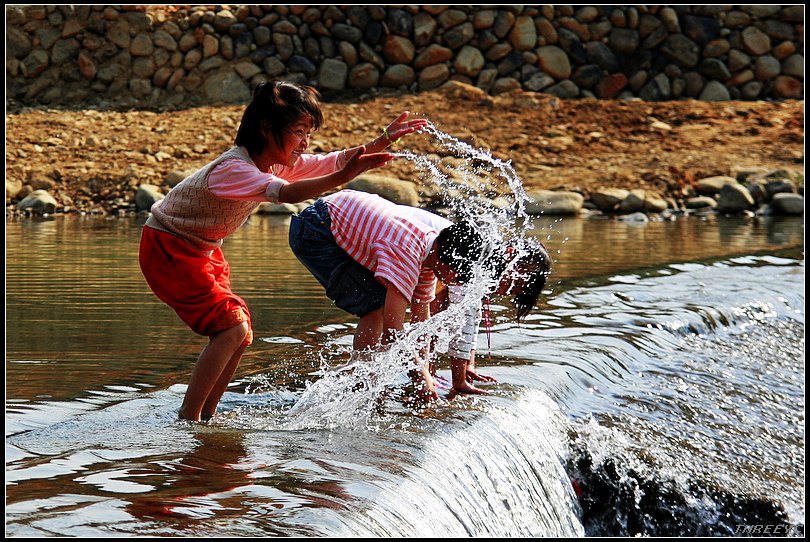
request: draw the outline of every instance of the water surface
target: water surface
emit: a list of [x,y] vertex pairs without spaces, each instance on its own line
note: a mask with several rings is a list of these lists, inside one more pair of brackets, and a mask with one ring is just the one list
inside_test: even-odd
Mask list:
[[[524,325],[514,324],[506,300],[495,300],[493,332],[479,337],[479,369],[498,378],[487,397],[458,397],[416,412],[391,396],[383,399],[373,417],[338,428],[315,415],[290,425],[289,410],[321,376],[324,362],[335,367],[345,360],[356,320],[335,308],[286,247],[287,217],[256,216],[224,244],[232,268],[234,290],[246,299],[253,313],[256,341],[248,351],[214,421],[206,425],[178,422],[175,416],[203,339],[194,335],[149,290],[138,270],[137,249],[142,220],[69,217],[6,220],[6,534],[13,536],[94,536],[117,535],[229,536],[306,535],[401,536],[577,536],[584,534],[734,534],[735,525],[751,522],[755,505],[760,519],[804,528],[804,268],[802,219],[777,218],[689,218],[640,224],[608,219],[534,219],[532,232],[549,247],[555,263],[544,301]],[[645,508],[654,488],[672,490],[665,512],[680,518],[674,527]],[[617,480],[602,488],[597,475],[605,464],[613,464]],[[613,490],[614,509],[598,508]]]

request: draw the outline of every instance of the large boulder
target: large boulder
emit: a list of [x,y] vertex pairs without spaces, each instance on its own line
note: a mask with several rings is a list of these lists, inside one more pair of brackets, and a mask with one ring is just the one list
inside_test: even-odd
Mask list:
[[576,215],[581,211],[584,201],[584,197],[580,194],[576,192],[564,191],[538,190],[526,194],[530,199],[525,208],[527,214],[534,215]]
[[50,214],[55,212],[58,204],[54,197],[51,194],[44,190],[36,190],[25,197],[17,206],[18,210],[22,211],[27,210],[35,214]]
[[151,184],[141,184],[136,192],[135,198],[136,210],[139,211],[149,211],[154,203],[166,196],[161,191],[159,187]]
[[790,215],[800,215],[804,214],[804,197],[798,194],[782,192],[774,195],[770,203],[771,206],[774,211],[779,214]]
[[626,189],[612,188],[602,188],[595,191],[590,194],[590,200],[600,211],[607,212],[613,212],[617,210],[624,199],[626,199],[630,192]]
[[419,194],[413,183],[396,178],[375,174],[370,174],[366,173],[357,177],[345,186],[350,189],[376,194],[384,198],[397,204],[412,206],[417,206],[419,202]]
[[664,198],[659,194],[655,192],[642,189],[633,189],[628,195],[620,204],[620,210],[625,213],[646,212],[660,213],[667,209],[668,205]]
[[299,209],[296,205],[288,203],[282,203],[276,204],[269,202],[261,202],[256,210],[256,214],[279,215],[290,215],[298,212]]
[[721,212],[732,213],[741,213],[753,207],[755,203],[754,199],[747,189],[743,186],[735,181],[735,183],[730,183],[723,186],[719,192],[717,202],[717,210]]
[[714,176],[701,179],[696,183],[695,188],[696,192],[701,195],[707,195],[712,196],[718,194],[725,185],[732,184],[739,184],[734,177],[724,176]]

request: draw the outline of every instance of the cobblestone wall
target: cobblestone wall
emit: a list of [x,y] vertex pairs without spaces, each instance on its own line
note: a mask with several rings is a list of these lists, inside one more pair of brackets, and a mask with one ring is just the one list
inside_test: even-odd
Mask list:
[[647,6],[254,6],[234,5],[198,6],[6,5],[6,96],[23,104],[100,103],[113,100],[148,106],[246,102],[252,87],[262,79],[280,78],[311,84],[325,92],[387,88],[411,91],[430,90],[451,79],[468,82],[494,95],[520,88],[564,97],[626,98],[635,96],[650,101],[690,98],[706,100],[803,98],[803,56],[804,6],[745,5]]

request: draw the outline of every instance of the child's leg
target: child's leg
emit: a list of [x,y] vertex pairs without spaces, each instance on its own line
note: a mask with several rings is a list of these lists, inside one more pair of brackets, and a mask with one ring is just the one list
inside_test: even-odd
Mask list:
[[[235,371],[245,347],[244,343],[249,331],[248,322],[243,322],[237,325],[219,332],[211,337],[209,344],[204,348],[199,357],[191,377],[185,397],[179,413],[179,418],[194,421],[200,421],[204,406],[208,405],[206,416],[212,415],[221,396],[224,392],[225,387]],[[215,394],[215,388],[221,388],[214,404],[210,405],[209,398],[213,398]],[[225,385],[220,384],[223,378],[227,379]]]
[[247,346],[243,345],[234,353],[219,379],[209,394],[208,398],[203,406],[201,414],[202,419],[210,419],[216,412],[217,406],[227,388],[234,376],[241,360],[243,354]]

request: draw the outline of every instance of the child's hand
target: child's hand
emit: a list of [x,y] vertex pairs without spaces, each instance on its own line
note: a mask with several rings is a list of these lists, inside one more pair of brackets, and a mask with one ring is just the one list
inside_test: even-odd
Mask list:
[[361,146],[354,149],[346,151],[347,162],[341,171],[346,178],[345,183],[368,170],[382,166],[395,157],[390,153],[366,153],[366,146]]
[[389,145],[399,142],[400,138],[411,133],[418,131],[427,127],[428,123],[427,119],[418,119],[406,120],[410,113],[406,111],[389,124],[384,133]]
[[421,370],[416,370],[410,371],[410,376],[414,386],[413,391],[414,399],[425,403],[434,401],[440,399],[436,387],[435,383],[426,366]]
[[438,400],[439,396],[434,382],[431,378],[430,381],[425,381],[420,384],[422,385],[417,385],[416,394],[418,398],[422,401],[426,402],[430,402]]

